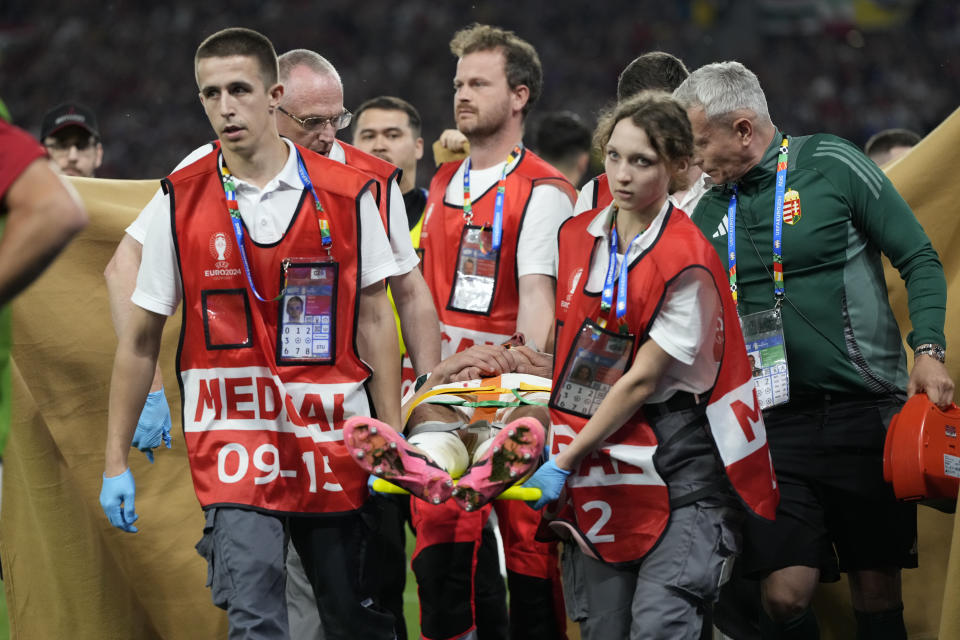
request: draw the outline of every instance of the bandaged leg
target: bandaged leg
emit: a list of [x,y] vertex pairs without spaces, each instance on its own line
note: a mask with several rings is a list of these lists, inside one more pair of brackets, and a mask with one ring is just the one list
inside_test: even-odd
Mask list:
[[417,406],[412,412],[407,424],[408,443],[427,454],[439,466],[443,468],[454,478],[461,476],[470,464],[468,451],[459,434],[459,430],[464,427],[469,418],[465,413],[456,407],[439,404],[424,403]]
[[446,470],[453,479],[463,475],[470,463],[467,449],[456,430],[459,425],[450,425],[452,429],[445,431],[415,431],[408,441],[413,446],[427,453],[437,465]]
[[[498,379],[472,381],[447,387],[439,387],[412,409],[408,422],[409,444],[426,454],[455,479],[463,475],[465,480],[458,503],[469,511],[483,505],[528,473],[539,461],[549,419],[546,403],[549,399],[549,380],[518,374],[505,374]],[[501,429],[508,420],[518,424],[504,433]]]
[[545,430],[545,435],[549,435],[549,413],[545,406],[540,406],[540,402],[545,405],[549,398],[549,394],[542,392],[528,392],[520,395],[528,402],[534,402],[538,404],[523,404],[519,406],[509,406],[498,411],[496,415],[496,421],[486,438],[482,438],[472,448],[468,443],[468,449],[471,453],[471,464],[475,463],[485,457],[493,443],[493,439],[504,425],[514,420],[524,417],[530,417],[538,420]]
[[493,439],[484,443],[483,452],[460,479],[453,491],[453,497],[460,506],[468,512],[481,507],[519,480],[538,464],[545,440],[545,431],[541,423],[534,418],[523,417],[511,422],[499,431]]

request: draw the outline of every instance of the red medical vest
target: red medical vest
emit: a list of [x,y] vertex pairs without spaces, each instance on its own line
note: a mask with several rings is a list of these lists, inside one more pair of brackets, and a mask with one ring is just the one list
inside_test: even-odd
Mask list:
[[[444,200],[446,188],[463,162],[454,162],[441,165],[431,182],[421,236],[421,243],[424,277],[431,291],[441,324],[442,357],[446,358],[475,344],[500,344],[515,332],[518,304],[517,245],[530,197],[535,186],[553,183],[574,201],[575,189],[559,172],[527,149],[523,149],[519,162],[506,177],[503,212],[503,233],[492,304],[488,314],[452,310],[450,303],[462,231],[464,227],[463,202],[449,203]],[[492,228],[497,187],[495,185],[472,200],[473,225]]]
[[[377,203],[388,239],[391,237],[390,220],[389,216],[392,192],[391,183],[400,180],[401,170],[389,162],[360,150],[352,145],[338,140],[337,143],[343,148],[345,155],[345,164],[358,170],[376,179],[377,183]],[[393,230],[393,232],[407,233],[407,229]]]
[[591,209],[602,209],[613,203],[613,198],[609,186],[607,175],[604,173],[593,178],[591,182],[593,185],[593,195]]
[[[710,390],[706,413],[711,433],[731,483],[747,507],[759,516],[772,520],[779,499],[761,413],[734,304],[727,291],[724,272],[715,251],[684,213],[670,206],[656,241],[629,266],[629,300],[625,320],[634,337],[633,355],[643,343],[660,308],[669,283],[687,269],[703,269],[711,273],[723,304],[722,326],[718,326],[712,354],[720,364],[715,386]],[[667,486],[653,465],[658,441],[641,409],[582,462],[567,481],[567,502],[558,519],[577,530],[599,559],[615,564],[641,559],[659,539],[669,520],[670,508]],[[585,318],[597,319],[600,312],[600,295],[585,292],[593,250],[600,245],[586,230],[600,210],[596,209],[568,220],[560,230],[557,308],[558,332],[553,384],[555,396],[559,387],[559,378]],[[555,455],[584,427],[588,419],[559,409],[551,398],[552,450]]]
[[[335,320],[333,363],[278,365],[278,319],[283,301],[260,302],[250,291],[218,172],[219,149],[165,179],[164,187],[171,197],[174,239],[183,287],[183,319],[177,359],[185,437],[196,493],[202,506],[241,505],[278,513],[344,512],[358,508],[366,496],[366,476],[350,457],[343,444],[342,421],[353,415],[371,415],[366,385],[370,372],[355,350],[360,265],[359,240],[359,205],[361,195],[373,185],[369,177],[351,168],[297,147],[320,197],[333,236],[332,255],[338,270],[333,308]],[[244,243],[256,289],[266,298],[277,296],[282,286],[281,262],[286,258],[329,260],[322,246],[313,196],[305,189],[289,228],[277,244],[257,245],[245,234]]]

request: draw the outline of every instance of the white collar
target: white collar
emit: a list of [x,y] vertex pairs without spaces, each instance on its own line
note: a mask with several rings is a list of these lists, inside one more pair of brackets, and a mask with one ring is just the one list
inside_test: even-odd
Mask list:
[[[597,213],[588,225],[587,231],[591,236],[599,238],[608,238],[612,222],[612,203]],[[641,237],[640,241],[633,246],[644,249],[650,246],[658,234],[667,213],[671,206],[671,201],[667,198],[658,213]]]
[[341,146],[337,140],[334,140],[329,153],[327,157],[332,160],[333,160],[342,164],[346,164],[346,157],[344,148]]
[[[297,156],[298,156],[296,147],[291,141],[285,138],[281,138],[288,147],[289,151],[286,161],[278,174],[272,179],[261,189],[252,184],[234,176],[236,180],[238,189],[245,190],[253,190],[265,192],[276,190],[281,187],[299,189],[304,186],[299,174]],[[219,162],[222,167],[223,158],[221,152]]]

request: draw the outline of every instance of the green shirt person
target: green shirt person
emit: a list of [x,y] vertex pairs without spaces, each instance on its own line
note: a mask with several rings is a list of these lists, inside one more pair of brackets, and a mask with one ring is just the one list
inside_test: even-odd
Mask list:
[[[761,637],[818,638],[817,622],[809,606],[817,581],[838,579],[838,571],[848,572],[859,637],[906,638],[900,589],[900,568],[917,566],[915,506],[897,503],[881,475],[885,427],[908,395],[924,391],[934,403],[945,407],[953,398],[954,385],[944,365],[946,285],[940,260],[913,214],[885,175],[851,143],[831,135],[791,136],[780,131],[771,120],[762,88],[755,74],[736,61],[709,64],[693,72],[673,94],[688,111],[694,138],[694,161],[716,184],[702,199],[691,217],[731,269],[731,286],[741,317],[763,311],[774,317],[786,357],[790,399],[764,410],[767,435],[782,497],[774,523],[747,522],[740,566],[745,576],[762,579]],[[908,377],[898,328],[889,306],[879,253],[886,254],[906,282],[912,329],[907,340],[917,356]]]

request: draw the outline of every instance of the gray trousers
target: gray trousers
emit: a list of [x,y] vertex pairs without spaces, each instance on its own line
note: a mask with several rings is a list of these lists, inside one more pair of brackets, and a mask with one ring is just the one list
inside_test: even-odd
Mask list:
[[743,518],[742,507],[718,505],[716,500],[707,499],[673,511],[663,538],[639,564],[626,567],[616,567],[585,556],[576,544],[565,544],[562,558],[563,588],[568,616],[579,623],[583,640],[631,639],[697,640],[700,636],[705,608],[716,600],[721,582],[725,579],[740,548],[740,530]]
[[303,560],[302,565],[309,580],[307,586],[316,585],[313,607],[320,610],[326,623],[326,636],[332,640],[352,640],[356,638],[375,640],[394,640],[393,616],[381,609],[367,592],[366,581],[365,549],[369,537],[361,513],[353,513],[327,517],[275,516],[238,508],[212,508],[207,510],[204,534],[196,549],[208,561],[208,583],[214,604],[228,612],[230,640],[286,640],[292,636],[287,613],[285,555],[288,534]]
[[281,519],[251,511],[233,508],[212,508],[207,510],[203,537],[196,546],[198,553],[206,559],[208,564],[207,584],[215,605],[228,611],[229,640],[285,640],[289,637],[288,622],[285,599],[284,550],[282,542],[286,539]]
[[313,589],[307,577],[301,559],[291,541],[287,549],[286,570],[287,574],[286,587],[286,598],[290,632],[290,637],[297,640],[324,640],[325,637],[314,594]]

